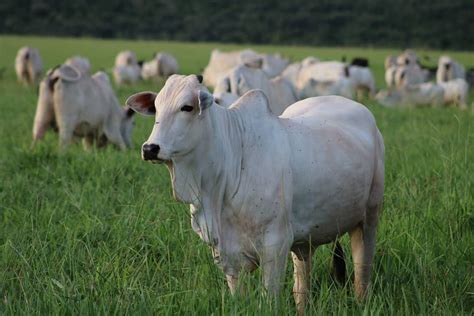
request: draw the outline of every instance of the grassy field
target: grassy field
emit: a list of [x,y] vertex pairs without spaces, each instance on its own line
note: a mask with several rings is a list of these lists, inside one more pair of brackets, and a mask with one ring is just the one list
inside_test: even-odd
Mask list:
[[[145,163],[140,158],[139,148],[151,130],[153,119],[137,117],[133,139],[135,148],[124,153],[110,149],[84,152],[78,144],[64,153],[59,153],[57,135],[50,132],[43,143],[31,151],[31,131],[37,96],[36,88],[25,88],[16,83],[13,65],[17,48],[26,44],[40,49],[46,68],[55,66],[71,55],[80,54],[89,57],[95,70],[111,68],[116,54],[123,49],[135,50],[139,58],[150,58],[153,52],[163,50],[176,54],[183,73],[198,73],[205,67],[211,48],[234,49],[244,46],[158,42],[98,40],[0,36],[0,69],[6,67],[0,85],[0,314],[16,315],[21,314],[151,314],[194,315],[227,314],[250,315],[275,313],[262,297],[258,272],[246,278],[250,290],[245,298],[233,298],[227,289],[223,275],[213,263],[209,250],[191,229],[187,206],[172,200],[168,171],[164,166]],[[474,313],[474,118],[473,111],[463,112],[456,109],[387,109],[367,100],[385,139],[386,153],[386,183],[385,204],[379,227],[372,293],[365,304],[356,304],[350,282],[343,288],[336,286],[329,276],[330,246],[320,247],[316,253],[313,268],[313,295],[310,308],[311,314],[389,314],[406,315],[433,314],[446,315]],[[383,87],[383,61],[385,56],[398,50],[256,46],[256,50],[264,52],[280,52],[294,60],[310,55],[326,59],[339,59],[343,56],[369,56],[379,87]],[[289,265],[279,315],[295,314],[291,292],[292,278]],[[159,90],[159,84],[143,83],[138,86],[116,90],[122,103],[131,93],[143,90]],[[474,52],[452,52],[452,56],[468,66],[474,66]],[[419,51],[436,59],[442,52]],[[342,239],[346,253],[350,253],[348,237]]]

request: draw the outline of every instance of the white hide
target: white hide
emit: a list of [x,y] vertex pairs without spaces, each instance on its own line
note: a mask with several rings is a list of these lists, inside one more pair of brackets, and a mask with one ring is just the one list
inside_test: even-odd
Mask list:
[[[165,161],[170,172],[174,195],[177,199],[190,204],[192,227],[201,238],[212,247],[215,260],[225,273],[233,294],[240,272],[254,270],[257,264],[261,266],[264,285],[271,295],[277,296],[285,273],[288,254],[292,251],[295,264],[295,291],[309,291],[305,277],[311,270],[306,261],[311,257],[310,244],[313,248],[333,241],[346,232],[350,232],[355,268],[355,285],[357,298],[364,297],[369,284],[375,244],[375,232],[382,203],[384,187],[384,145],[373,116],[365,106],[338,96],[311,98],[293,104],[279,117],[272,114],[266,96],[258,89],[247,93],[228,109],[215,105],[212,97],[194,76],[171,76],[158,95],[153,93],[139,93],[128,98],[127,104],[139,112],[155,115],[153,129],[144,147],[154,145],[160,148],[153,161]],[[299,304],[305,299],[295,296],[299,310],[305,310]],[[301,267],[308,265],[309,269],[300,272]],[[192,105],[191,111],[183,105]]]

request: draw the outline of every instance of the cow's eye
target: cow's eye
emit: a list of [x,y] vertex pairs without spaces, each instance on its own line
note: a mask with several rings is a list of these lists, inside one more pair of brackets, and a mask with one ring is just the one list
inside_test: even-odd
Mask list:
[[182,106],[180,110],[182,111],[189,112],[193,111],[193,107],[189,105],[186,105]]

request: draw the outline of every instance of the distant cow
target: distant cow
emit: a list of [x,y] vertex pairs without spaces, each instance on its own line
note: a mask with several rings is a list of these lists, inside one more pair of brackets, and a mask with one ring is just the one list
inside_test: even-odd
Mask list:
[[67,65],[62,65],[49,71],[45,78],[41,81],[38,101],[33,128],[33,143],[42,139],[47,129],[52,126],[57,126],[59,132],[60,144],[62,148],[71,143],[74,137],[83,138],[84,147],[88,148],[94,144],[101,146],[107,143],[114,144],[122,150],[131,145],[131,134],[133,126],[133,111],[121,107],[112,89],[107,75],[101,71],[92,76],[84,74],[73,66]]
[[142,78],[146,80],[151,79],[165,79],[174,74],[179,73],[179,67],[178,62],[175,57],[170,54],[164,52],[160,52],[155,54],[154,58],[150,61],[143,63],[141,73]]
[[15,69],[18,81],[26,85],[31,85],[37,82],[41,75],[43,68],[42,60],[39,53],[38,49],[29,47],[21,47],[16,55],[15,64]]
[[122,51],[116,56],[115,63],[113,70],[113,75],[115,83],[119,86],[126,84],[133,84],[139,81],[141,78],[142,67],[138,63],[135,53],[131,51]]
[[455,79],[465,79],[466,75],[464,66],[454,60],[448,56],[440,56],[438,63],[438,67],[436,77],[438,83],[445,82]]

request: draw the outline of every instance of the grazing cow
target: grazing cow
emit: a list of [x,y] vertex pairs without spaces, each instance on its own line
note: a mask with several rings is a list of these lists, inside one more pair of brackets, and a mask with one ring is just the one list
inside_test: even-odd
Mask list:
[[445,82],[455,79],[465,79],[466,75],[464,66],[454,60],[448,56],[440,56],[438,63],[438,67],[436,77],[438,83]]
[[91,71],[91,65],[89,59],[88,59],[79,55],[68,58],[65,62],[65,64],[68,65],[72,66],[79,70],[82,74],[86,75],[90,75]]
[[29,47],[21,47],[16,55],[15,64],[15,69],[18,81],[19,82],[25,85],[31,85],[37,82],[41,75],[43,68],[42,61],[38,49]]
[[390,90],[380,91],[376,96],[376,100],[383,105],[388,107],[403,106],[407,107],[412,106],[427,106],[440,107],[444,102],[444,89],[440,85],[433,83],[422,83],[420,84],[410,85],[404,86],[397,90]]
[[225,273],[232,294],[236,292],[240,273],[261,266],[264,286],[272,297],[277,297],[286,268],[287,256],[292,252],[295,281],[293,289],[298,311],[303,312],[310,292],[311,258],[317,246],[335,241],[348,231],[350,235],[354,262],[355,292],[359,300],[366,295],[370,281],[375,245],[376,228],[382,204],[384,187],[384,144],[374,118],[368,109],[359,103],[337,96],[311,98],[293,104],[279,117],[272,114],[265,94],[259,90],[253,90],[245,94],[229,110],[216,105],[212,96],[200,82],[197,76],[174,76],[169,78],[160,93],[142,92],[128,98],[127,105],[139,113],[156,116],[153,131],[142,147],[142,159],[153,162],[164,162],[170,171],[174,196],[181,201],[190,204],[192,227],[201,238],[211,246],[215,261]]
[[[214,92],[219,96],[224,92],[230,93],[238,97],[253,89],[261,89],[270,100],[270,109],[274,114],[279,115],[291,104],[297,101],[297,98],[290,83],[282,77],[277,77],[269,80],[268,76],[261,69],[248,67],[243,64],[232,69],[229,73],[229,75],[221,79]],[[221,104],[227,106],[230,104]]]
[[176,58],[167,53],[161,52],[160,53],[156,53],[153,60],[143,63],[141,74],[142,78],[146,80],[151,79],[158,79],[163,78],[165,79],[174,74],[178,73],[179,69],[179,66]]
[[121,108],[111,86],[107,74],[99,72],[92,76],[84,74],[73,66],[67,65],[62,65],[50,70],[40,85],[39,96],[33,129],[33,144],[42,139],[47,129],[52,126],[58,126],[61,148],[65,147],[72,141],[73,137],[83,138],[84,147],[89,148],[95,143],[99,146],[109,142],[123,149],[131,145],[131,134],[133,126],[133,112],[128,108]]

